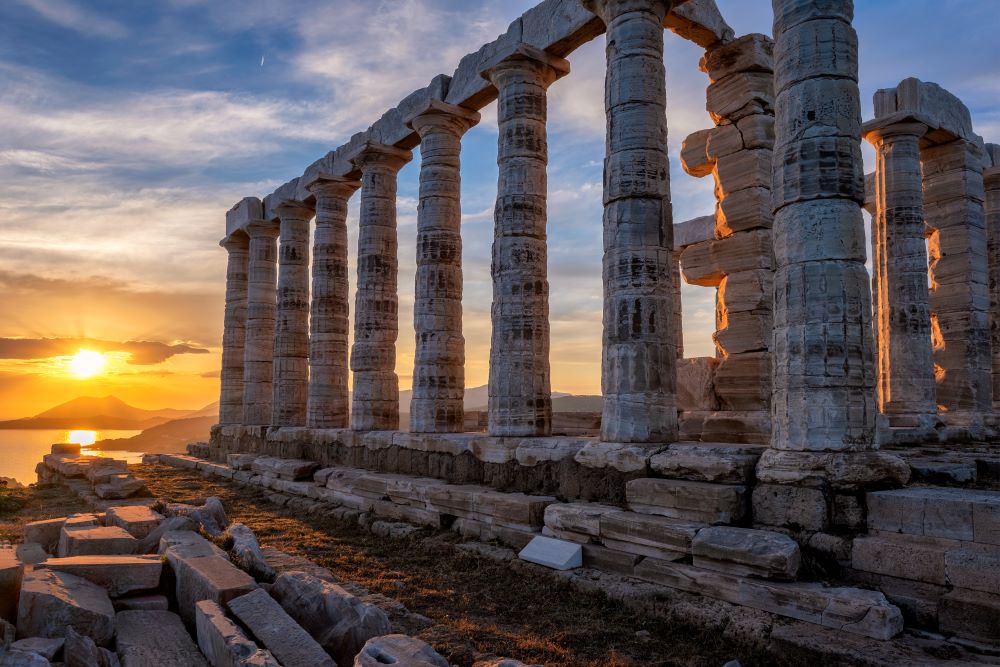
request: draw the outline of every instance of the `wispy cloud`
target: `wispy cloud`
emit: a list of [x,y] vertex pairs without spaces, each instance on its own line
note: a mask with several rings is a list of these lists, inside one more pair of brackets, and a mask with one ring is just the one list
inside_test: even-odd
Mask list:
[[59,26],[87,36],[115,39],[124,38],[128,33],[128,29],[123,25],[115,20],[84,8],[70,0],[15,0],[28,7],[47,20]]
[[128,355],[127,362],[136,365],[156,365],[176,355],[183,354],[208,354],[210,350],[183,343],[170,344],[156,341],[112,341],[84,338],[0,338],[0,359],[15,359],[19,360],[42,359],[72,355],[82,348],[98,352],[121,352]]

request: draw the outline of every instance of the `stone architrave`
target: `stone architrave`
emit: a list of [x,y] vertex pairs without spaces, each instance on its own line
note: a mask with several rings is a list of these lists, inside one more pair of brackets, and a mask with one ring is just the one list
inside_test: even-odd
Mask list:
[[465,346],[462,328],[462,240],[461,236],[460,169],[461,138],[468,129],[480,121],[479,113],[460,107],[433,100],[406,121],[421,137],[420,186],[417,225],[414,325],[416,342],[410,415],[410,431],[421,433],[460,432],[464,430],[464,380]]
[[775,144],[773,158],[773,245],[775,253],[772,428],[771,447],[776,450],[841,451],[864,450],[875,446],[877,413],[870,282],[865,266],[864,232],[861,208],[865,196],[860,141],[861,127],[856,34],[852,26],[853,4],[849,2],[816,2],[812,0],[773,0],[774,26]]
[[228,253],[222,358],[219,420],[221,424],[241,424],[243,416],[245,336],[246,337],[249,248],[249,237],[241,231],[228,236],[219,243]]
[[248,275],[247,316],[244,365],[243,425],[270,425],[272,409],[272,381],[276,304],[277,250],[278,225],[269,221],[257,220],[246,225],[245,230],[250,237]]
[[988,245],[991,328],[991,336],[993,395],[994,412],[1000,411],[1000,146],[987,144],[988,152],[993,156],[992,165],[984,171],[985,201],[985,209]]
[[878,366],[878,397],[881,409],[888,417],[892,426],[933,426],[937,407],[927,275],[928,260],[926,247],[920,152],[920,140],[929,127],[919,122],[903,122],[879,127],[865,126],[866,138],[876,149],[875,193],[876,209],[872,222],[873,269],[873,296],[875,307]]
[[611,442],[663,442],[677,437],[676,378],[676,349],[672,258],[673,247],[667,139],[665,70],[663,59],[663,21],[673,3],[666,0],[582,0],[585,7],[603,19],[607,27],[606,115],[607,131],[604,176],[604,240],[603,273],[604,289],[602,375],[603,409],[601,438]]
[[547,258],[547,133],[547,89],[554,81],[569,72],[569,62],[521,42],[484,68],[481,74],[498,89],[498,159],[499,173],[492,258],[493,300],[489,382],[488,431],[491,436],[545,436],[551,433],[551,388],[550,384]]
[[309,362],[309,225],[314,213],[312,209],[298,202],[286,202],[277,206],[275,211],[280,219],[276,322],[274,348],[273,405],[271,426],[306,426]]
[[358,431],[395,430],[399,427],[398,378],[395,372],[396,353],[395,346],[398,335],[398,247],[396,223],[396,192],[398,171],[413,157],[410,151],[367,141],[354,155],[352,162],[362,173],[361,207],[359,223],[355,317],[355,333],[350,362],[354,377],[350,427]]
[[309,381],[307,426],[311,428],[347,428],[349,421],[350,409],[348,385],[349,353],[349,297],[347,220],[348,200],[361,185],[359,181],[346,178],[321,178],[308,187],[316,199],[316,215],[313,248],[309,351]]

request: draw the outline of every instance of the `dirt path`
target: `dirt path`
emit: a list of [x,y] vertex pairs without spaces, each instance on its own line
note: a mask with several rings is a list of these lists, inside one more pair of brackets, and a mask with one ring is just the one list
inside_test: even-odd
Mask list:
[[[331,570],[336,577],[361,584],[373,592],[396,598],[414,612],[429,617],[433,624],[417,632],[454,664],[464,667],[486,654],[516,658],[528,664],[583,667],[703,665],[717,667],[739,656],[745,666],[756,664],[737,647],[724,643],[718,635],[647,619],[602,595],[576,593],[545,575],[517,570],[480,556],[455,550],[451,544],[460,540],[451,533],[396,539],[377,537],[355,525],[328,518],[302,516],[267,501],[262,492],[204,478],[196,473],[159,466],[135,466],[135,473],[146,480],[154,495],[176,502],[197,501],[213,494],[221,498],[232,520],[243,522],[255,531],[262,545],[304,556]],[[12,521],[0,516],[0,539],[15,538],[23,521],[77,511],[65,497],[58,503],[50,491],[32,491],[32,502]]]

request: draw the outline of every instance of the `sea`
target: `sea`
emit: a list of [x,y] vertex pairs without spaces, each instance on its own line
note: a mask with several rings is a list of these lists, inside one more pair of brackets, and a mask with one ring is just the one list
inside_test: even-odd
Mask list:
[[120,459],[125,459],[130,463],[141,462],[142,452],[115,450],[102,451],[92,446],[99,440],[131,437],[141,432],[136,430],[104,430],[100,431],[88,430],[0,430],[0,477],[11,477],[24,485],[37,482],[35,467],[50,450],[52,444],[70,442],[81,444],[83,454],[109,456]]

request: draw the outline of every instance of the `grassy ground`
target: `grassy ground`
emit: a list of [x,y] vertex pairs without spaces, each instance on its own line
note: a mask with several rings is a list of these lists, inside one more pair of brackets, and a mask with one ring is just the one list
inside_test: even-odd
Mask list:
[[[255,531],[262,545],[306,557],[331,570],[340,579],[357,582],[375,593],[398,599],[414,612],[431,618],[432,624],[416,633],[456,665],[466,667],[484,655],[512,657],[530,664],[582,667],[666,666],[687,665],[718,667],[738,656],[746,666],[754,662],[716,635],[644,617],[600,595],[574,592],[545,575],[517,570],[487,558],[455,550],[451,543],[458,539],[450,534],[393,539],[377,537],[358,527],[329,518],[304,517],[268,502],[260,492],[204,478],[196,473],[159,466],[135,466],[135,473],[146,480],[154,495],[176,502],[198,501],[212,494],[221,498],[232,520],[242,521]],[[31,489],[25,508],[11,515],[0,514],[0,539],[17,539],[22,522],[84,510],[65,490]]]

